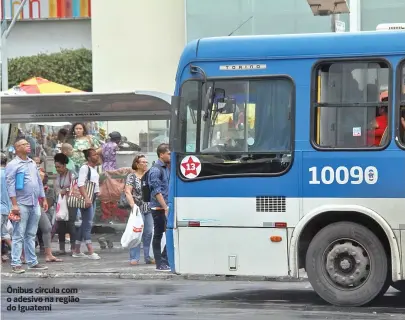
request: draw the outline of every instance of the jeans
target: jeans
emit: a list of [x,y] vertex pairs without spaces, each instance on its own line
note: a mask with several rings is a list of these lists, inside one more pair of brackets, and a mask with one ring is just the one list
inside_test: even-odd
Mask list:
[[7,229],[7,225],[9,220],[8,218],[8,214],[4,215],[3,213],[1,216],[1,239],[9,239],[11,238],[9,233]]
[[80,209],[82,222],[76,234],[76,244],[81,244],[82,240],[85,244],[90,244],[92,243],[91,238],[91,232],[93,223],[94,213],[94,209],[95,199],[92,204],[89,208]]
[[166,218],[164,210],[152,210],[152,215],[154,222],[154,232],[152,245],[153,249],[154,257],[156,262],[156,266],[159,267],[163,266],[168,265],[168,260],[167,256],[166,245],[162,252],[161,247],[161,241],[164,233],[166,229]]
[[[151,241],[152,239],[153,225],[153,221],[152,214],[149,212],[146,213],[142,213],[142,217],[144,222],[144,228],[142,236],[143,249],[144,253],[144,258],[146,263],[151,261],[149,254]],[[140,258],[141,248],[141,244],[139,244],[139,245],[135,247],[130,249],[129,253],[131,262],[139,262]]]
[[39,205],[35,206],[27,206],[19,204],[20,211],[20,215],[21,219],[17,222],[13,222],[12,251],[12,257],[11,266],[21,266],[21,258],[23,245],[24,245],[25,257],[28,266],[33,266],[39,263],[35,252],[35,239],[41,214],[41,209]]

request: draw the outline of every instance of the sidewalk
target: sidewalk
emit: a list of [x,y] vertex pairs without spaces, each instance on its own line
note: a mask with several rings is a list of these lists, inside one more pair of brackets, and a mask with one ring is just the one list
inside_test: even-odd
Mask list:
[[[57,242],[52,242],[52,248],[55,256],[62,259],[64,262],[54,263],[46,263],[49,269],[44,272],[35,272],[28,270],[23,274],[18,275],[11,272],[11,267],[9,263],[3,263],[1,269],[1,277],[8,277],[45,278],[52,278],[56,277],[61,278],[115,278],[145,280],[155,280],[160,279],[164,280],[175,279],[202,280],[234,280],[287,281],[299,281],[306,280],[306,276],[302,279],[298,280],[287,277],[276,278],[256,277],[224,276],[198,275],[179,275],[168,272],[157,272],[154,265],[147,265],[143,263],[143,254],[142,249],[141,263],[136,266],[129,265],[129,258],[128,249],[122,248],[120,242],[113,242],[114,247],[110,249],[101,249],[99,243],[95,241],[93,243],[94,250],[100,255],[101,260],[92,260],[85,258],[74,258],[69,255],[59,256],[59,246]],[[40,263],[45,263],[45,256],[37,249],[37,253]],[[70,244],[66,244],[66,249],[70,248]]]
[[[91,260],[87,258],[74,258],[69,255],[59,256],[64,262],[46,263],[49,269],[43,272],[33,272],[27,269],[25,273],[19,275],[11,273],[11,266],[7,263],[2,263],[1,277],[7,277],[50,278],[54,277],[63,278],[78,278],[82,277],[87,278],[119,278],[142,279],[169,279],[177,276],[171,273],[163,273],[155,271],[155,266],[142,264],[138,266],[130,266],[128,252],[122,248],[101,250],[95,247],[95,251],[100,254],[101,260]],[[43,254],[38,254],[39,263],[45,263],[45,258]]]
[[[141,257],[141,264],[136,266],[129,266],[129,259],[128,250],[121,247],[119,243],[114,243],[114,249],[100,249],[98,243],[94,243],[95,251],[100,254],[101,260],[92,260],[85,258],[73,258],[68,255],[58,257],[64,260],[59,263],[46,263],[49,268],[46,272],[35,272],[28,270],[23,274],[16,274],[12,273],[9,263],[3,263],[1,270],[1,277],[50,278],[92,278],[96,279],[107,278],[113,278],[143,280],[166,280],[175,279],[179,280],[183,279],[190,280],[214,280],[218,281],[233,280],[287,281],[293,281],[293,282],[306,280],[305,278],[298,280],[287,277],[278,278],[226,276],[194,275],[177,275],[170,272],[159,272],[155,270],[155,266],[143,264],[143,257]],[[38,254],[40,263],[45,263],[43,254]],[[55,254],[57,248],[55,242]]]

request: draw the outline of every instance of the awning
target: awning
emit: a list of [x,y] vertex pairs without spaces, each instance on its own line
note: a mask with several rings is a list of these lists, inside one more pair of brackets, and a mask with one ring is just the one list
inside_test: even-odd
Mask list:
[[152,91],[134,91],[136,92],[113,93],[81,93],[47,94],[15,95],[5,96],[1,96],[1,117],[2,123],[46,122],[105,121],[132,120],[170,120],[171,96],[164,93]]

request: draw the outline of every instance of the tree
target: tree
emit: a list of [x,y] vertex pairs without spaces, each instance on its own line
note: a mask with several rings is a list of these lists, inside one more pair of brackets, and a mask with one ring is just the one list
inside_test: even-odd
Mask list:
[[9,88],[20,84],[20,83],[33,77],[41,77],[51,81],[85,91],[92,92],[92,51],[84,48],[75,50],[63,50],[59,53],[45,54],[39,54],[35,56],[13,58],[9,60]]

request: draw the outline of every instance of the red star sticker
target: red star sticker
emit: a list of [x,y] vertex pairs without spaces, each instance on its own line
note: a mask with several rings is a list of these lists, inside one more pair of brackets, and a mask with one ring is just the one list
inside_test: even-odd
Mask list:
[[193,157],[189,157],[187,162],[183,163],[182,166],[185,170],[184,176],[185,175],[186,176],[190,174],[197,176],[197,169],[200,165],[200,163],[198,162],[194,162],[192,158]]

